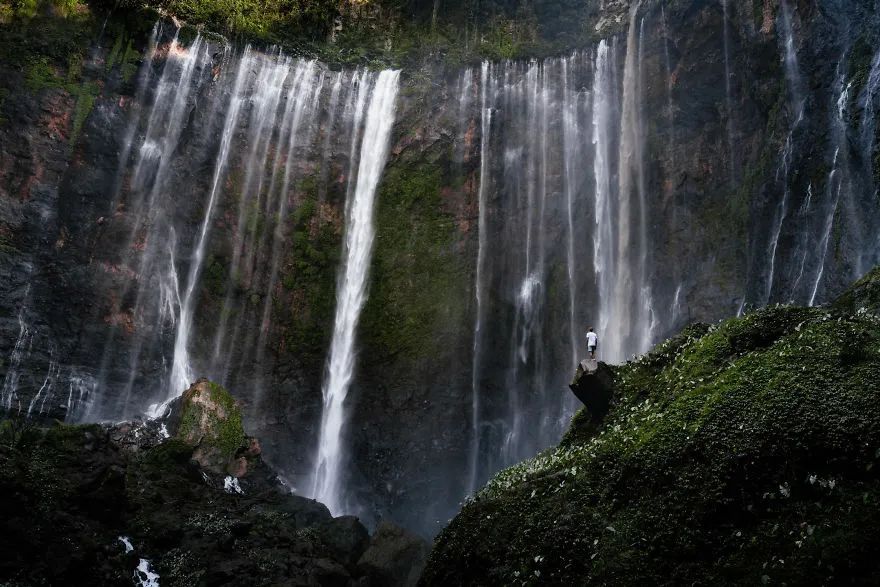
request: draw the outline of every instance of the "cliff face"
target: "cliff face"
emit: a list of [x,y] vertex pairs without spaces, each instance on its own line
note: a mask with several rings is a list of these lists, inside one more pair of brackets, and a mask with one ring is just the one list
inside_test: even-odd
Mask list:
[[[619,361],[694,320],[708,321],[776,301],[824,302],[876,261],[875,165],[876,7],[867,2],[693,2],[588,5],[540,2],[519,12],[500,3],[463,35],[474,40],[466,54],[453,53],[437,36],[418,40],[399,18],[391,40],[367,32],[391,12],[351,16],[365,26],[364,54],[345,53],[359,38],[344,26],[334,55],[311,47],[296,48],[337,61],[333,68],[292,59],[285,68],[257,50],[244,54],[196,32],[134,12],[105,13],[80,5],[68,13],[17,18],[2,11],[0,126],[0,369],[4,409],[76,421],[126,417],[168,397],[181,331],[183,302],[203,225],[210,227],[191,297],[186,353],[195,372],[221,380],[240,399],[247,424],[265,441],[266,453],[300,491],[309,492],[322,403],[321,388],[332,327],[353,152],[357,89],[371,78],[339,63],[405,64],[390,154],[378,192],[369,298],[360,319],[357,357],[345,431],[347,487],[366,519],[388,516],[428,534],[438,530],[464,495],[496,471],[557,442],[572,410],[564,391],[587,322],[601,328],[603,344],[618,336]],[[478,22],[464,5],[441,3],[435,34],[452,39],[453,24]],[[551,37],[578,44],[578,50],[545,60],[462,64],[482,55],[499,58],[556,51]],[[220,175],[217,170],[238,71],[249,75]],[[301,120],[302,143],[285,142],[293,120]],[[278,105],[275,116],[255,114],[269,99]],[[211,191],[219,196],[204,225]],[[418,6],[424,25],[434,6]],[[192,55],[189,84],[180,81]]]
[[[880,485],[876,470],[880,422],[874,381],[879,369],[876,307],[860,310],[774,306],[711,326],[694,325],[635,361],[616,368],[610,413],[597,423],[595,413],[580,411],[560,446],[498,474],[463,509],[438,538],[421,584],[541,584],[794,583],[821,581],[861,584],[876,576],[877,513]],[[864,292],[867,281],[855,289]]]

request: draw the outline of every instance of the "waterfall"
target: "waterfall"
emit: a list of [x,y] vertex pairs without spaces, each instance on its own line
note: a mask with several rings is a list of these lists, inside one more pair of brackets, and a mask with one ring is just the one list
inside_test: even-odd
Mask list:
[[356,327],[367,293],[367,279],[374,237],[373,216],[376,191],[390,146],[389,141],[393,123],[399,71],[383,71],[377,77],[366,116],[355,188],[351,199],[346,206],[346,230],[344,259],[338,286],[336,315],[327,371],[323,388],[323,409],[312,493],[334,513],[340,513],[345,506],[341,492],[341,467],[343,456],[344,403],[354,374]]
[[489,93],[490,64],[483,61],[480,81],[481,105],[480,179],[478,197],[478,251],[475,278],[476,315],[474,328],[471,391],[471,422],[472,444],[470,452],[470,468],[468,486],[468,492],[472,493],[477,489],[480,446],[480,388],[482,340],[483,304],[485,286],[484,279],[487,248],[487,227],[490,154],[489,146],[492,110],[488,107]]
[[193,311],[193,296],[203,262],[205,244],[207,239],[221,181],[226,169],[232,137],[238,123],[238,117],[243,101],[241,94],[247,73],[253,65],[249,49],[246,49],[240,63],[230,98],[230,102],[220,139],[220,146],[215,164],[207,203],[190,269],[185,292],[181,299],[179,323],[175,338],[172,368],[168,389],[167,399],[173,397],[187,389],[194,379],[189,354],[189,340],[191,335]]
[[562,73],[563,113],[564,169],[565,177],[564,188],[566,199],[567,240],[566,261],[568,281],[569,305],[569,333],[572,358],[570,370],[574,371],[579,362],[578,329],[576,318],[577,290],[575,252],[574,201],[577,195],[576,191],[580,182],[577,178],[577,168],[582,156],[578,138],[581,136],[580,121],[578,114],[580,93],[573,93],[570,87],[569,64],[567,60],[561,60]]
[[726,127],[728,147],[728,155],[730,168],[731,182],[731,186],[735,185],[736,179],[736,168],[735,163],[737,159],[734,150],[734,122],[733,120],[734,112],[731,87],[731,78],[732,74],[730,66],[730,38],[729,30],[730,24],[728,0],[721,0],[723,12],[723,39],[724,61],[725,91],[727,116]]
[[[874,157],[877,101],[880,94],[880,50],[877,50],[873,58],[867,82],[861,102],[862,108],[862,117],[860,123],[859,145],[861,153],[861,158],[865,163],[865,170],[866,182],[875,203],[880,195],[875,179],[876,174]],[[866,231],[867,236],[873,234],[873,239],[862,247],[857,261],[856,274],[861,275],[871,267],[880,262],[880,226],[877,221],[878,211],[875,207],[868,216],[874,220],[867,222]]]
[[[621,121],[618,64],[611,40],[601,41],[593,51],[578,51],[568,56],[538,61],[485,64],[480,79],[482,130],[479,203],[479,244],[475,285],[476,307],[471,386],[471,432],[469,490],[489,473],[533,454],[559,439],[573,410],[568,395],[556,392],[568,383],[568,376],[586,350],[582,335],[588,325],[595,325],[603,340],[602,360],[618,361],[646,347],[655,330],[648,265],[649,239],[640,92],[643,61],[638,40],[648,26],[634,16],[625,91],[628,122]],[[623,169],[630,178],[622,181],[632,202],[626,208],[618,196]],[[621,254],[627,229],[634,242],[625,256]],[[626,300],[616,295],[620,291],[631,291]],[[632,132],[625,142],[620,132]]]
[[[131,193],[128,204],[135,219],[129,239],[129,250],[142,250],[135,274],[148,277],[156,287],[137,287],[133,316],[152,319],[152,331],[164,331],[167,325],[176,326],[179,318],[174,312],[182,302],[176,262],[178,238],[166,193],[173,176],[173,162],[177,153],[191,107],[190,98],[204,82],[210,61],[208,48],[199,35],[188,49],[178,44],[178,29],[167,48],[152,105],[146,114],[143,137],[134,155],[135,159],[131,176]],[[132,395],[139,364],[155,353],[156,341],[148,331],[138,336],[129,354],[129,374],[122,397],[122,407],[127,410]],[[186,377],[185,368],[177,363],[176,379],[169,379],[165,385],[177,384]],[[117,349],[113,333],[106,346],[106,353],[112,353]],[[168,397],[174,392],[167,389],[163,396]],[[152,58],[160,57],[153,49]],[[158,28],[154,28],[154,35],[160,34]],[[159,43],[155,36],[151,45]]]
[[670,165],[672,169],[676,169],[675,162],[675,152],[676,142],[675,119],[674,106],[672,93],[673,83],[673,73],[670,56],[669,47],[669,41],[670,31],[665,13],[665,4],[661,4],[661,17],[664,39],[664,63],[666,71],[667,81],[666,85],[667,97],[667,104],[669,123],[670,144],[669,148],[670,156]]
[[642,116],[641,108],[642,64],[641,43],[637,41],[643,28],[635,26],[640,3],[635,3],[631,10],[624,71],[619,156],[619,171],[616,255],[612,270],[615,275],[607,321],[608,327],[617,335],[605,334],[606,356],[612,360],[621,360],[627,353],[646,351],[652,337],[653,303],[647,272],[648,263],[647,220],[644,167]]
[[832,230],[839,211],[841,195],[844,190],[849,191],[849,180],[847,124],[846,117],[852,83],[845,84],[843,73],[845,69],[844,58],[838,63],[838,97],[836,101],[836,107],[831,124],[835,148],[831,171],[828,176],[826,186],[826,198],[827,202],[824,212],[825,219],[822,229],[816,256],[818,264],[818,269],[810,293],[808,304],[811,306],[815,305],[825,271],[827,261],[829,244],[832,237]]
[[805,101],[803,93],[803,87],[795,44],[794,34],[793,17],[790,6],[786,0],[781,0],[781,14],[780,18],[782,27],[784,51],[784,67],[791,105],[796,113],[795,120],[802,120]]
[[[763,287],[763,292],[754,296],[759,305],[767,305],[783,288],[776,286],[779,279],[777,266],[781,261],[778,257],[779,242],[784,230],[789,211],[790,202],[793,197],[791,190],[792,169],[796,134],[805,118],[805,99],[803,93],[803,83],[798,62],[793,29],[793,16],[787,2],[782,1],[779,19],[783,65],[787,87],[790,123],[775,174],[776,183],[782,188],[782,195],[772,214],[768,233],[761,240],[766,239],[763,249],[764,253],[753,260],[749,273],[756,278],[763,259],[767,259],[763,284],[756,284],[754,288]],[[743,314],[750,292],[746,292],[738,314]],[[757,245],[759,251],[762,245]]]
[[458,121],[454,159],[456,165],[462,165],[466,155],[466,151],[469,142],[471,114],[471,103],[475,89],[473,80],[474,74],[472,68],[466,68],[462,72],[459,82]]
[[[376,76],[360,70],[330,73],[317,61],[291,58],[278,51],[263,53],[246,47],[239,53],[226,46],[219,48],[198,35],[186,46],[178,40],[178,31],[155,27],[140,71],[120,153],[109,213],[116,231],[126,231],[129,240],[100,263],[111,292],[103,354],[96,378],[60,363],[43,365],[44,378],[35,384],[22,408],[36,413],[65,395],[78,420],[118,419],[142,411],[157,415],[199,375],[236,388],[245,380],[251,389],[246,416],[260,415],[262,394],[272,386],[277,364],[276,342],[284,335],[275,330],[273,314],[291,294],[288,280],[281,288],[282,271],[287,279],[292,269],[289,216],[304,201],[317,202],[326,195],[326,181],[300,185],[300,173],[322,178],[345,177],[339,184],[353,198],[356,180],[367,181],[370,173],[357,173],[367,99]],[[348,169],[337,154],[343,146],[350,153]]]
[[23,304],[18,315],[19,333],[10,356],[2,388],[0,388],[0,407],[8,411],[13,409],[14,403],[20,410],[20,399],[18,395],[19,382],[21,375],[21,365],[24,359],[31,351],[33,343],[33,330],[25,316],[25,308]]
[[[618,256],[614,230],[614,218],[612,209],[611,128],[614,89],[613,84],[613,63],[609,56],[610,51],[607,42],[603,39],[599,44],[596,55],[593,84],[593,106],[591,115],[592,141],[594,151],[593,166],[595,182],[594,197],[593,263],[597,284],[597,293],[600,318],[597,331],[603,335],[608,332],[613,308],[615,303],[614,288],[615,260]],[[624,356],[619,346],[601,352],[607,361],[614,362],[622,360]]]

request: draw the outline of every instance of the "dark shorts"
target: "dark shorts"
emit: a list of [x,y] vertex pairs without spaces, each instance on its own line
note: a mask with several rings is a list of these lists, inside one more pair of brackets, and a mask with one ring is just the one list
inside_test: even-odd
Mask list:
[[588,349],[590,352],[594,352],[596,348],[596,346],[594,345],[588,345]]

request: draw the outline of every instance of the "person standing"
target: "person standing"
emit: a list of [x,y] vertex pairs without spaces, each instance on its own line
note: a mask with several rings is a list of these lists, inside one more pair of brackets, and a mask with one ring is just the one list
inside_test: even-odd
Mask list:
[[591,326],[586,335],[588,351],[589,351],[591,360],[595,358],[595,351],[597,347],[598,343],[598,337]]

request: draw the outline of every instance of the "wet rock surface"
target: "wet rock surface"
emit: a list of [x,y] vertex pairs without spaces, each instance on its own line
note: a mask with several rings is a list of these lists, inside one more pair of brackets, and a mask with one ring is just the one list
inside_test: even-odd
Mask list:
[[[0,510],[0,582],[11,585],[63,584],[131,585],[135,570],[145,558],[163,586],[230,585],[389,585],[372,579],[406,571],[417,574],[422,559],[398,558],[371,564],[369,573],[357,563],[371,544],[368,530],[354,517],[333,518],[321,503],[291,494],[255,451],[254,441],[240,433],[234,453],[248,464],[237,479],[214,466],[222,461],[200,463],[204,456],[189,428],[172,420],[129,422],[112,425],[57,426],[42,430],[22,420],[7,420],[0,425],[0,490],[4,494]],[[236,415],[229,411],[228,416],[200,425],[199,440],[219,437],[217,430],[227,428]],[[190,392],[171,410],[205,409],[206,403]],[[201,380],[190,391],[206,390],[209,383]],[[214,389],[210,394],[221,401],[226,391]]]

